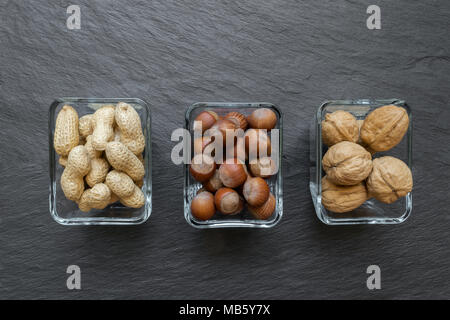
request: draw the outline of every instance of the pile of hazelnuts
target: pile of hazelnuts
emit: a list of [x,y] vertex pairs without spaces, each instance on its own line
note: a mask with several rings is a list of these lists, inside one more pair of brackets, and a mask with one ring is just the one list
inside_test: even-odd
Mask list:
[[[201,183],[202,187],[192,200],[190,205],[192,216],[203,221],[211,219],[217,213],[224,216],[235,215],[242,213],[245,205],[254,218],[262,220],[269,219],[275,211],[276,205],[276,200],[266,180],[277,173],[278,168],[275,162],[271,157],[271,148],[270,132],[277,125],[277,115],[269,108],[258,108],[247,116],[239,112],[230,112],[221,117],[215,111],[203,111],[195,118],[193,128],[202,132],[201,138],[194,139],[194,156],[190,165],[190,173],[194,179]],[[222,161],[217,161],[217,150],[212,149],[219,136],[221,140],[223,152]],[[240,129],[242,134],[238,136],[233,136],[232,142],[228,141],[231,133]]]

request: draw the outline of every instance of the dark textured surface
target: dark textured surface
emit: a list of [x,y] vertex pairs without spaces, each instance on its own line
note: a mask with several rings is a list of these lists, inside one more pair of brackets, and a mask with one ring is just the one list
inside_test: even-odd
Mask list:
[[[449,124],[450,40],[448,36],[450,9],[449,1],[376,1],[382,11],[382,30],[371,31],[366,28],[366,8],[372,1],[311,1],[307,3],[290,1],[129,1],[76,1],[82,9],[82,30],[72,31],[66,29],[66,8],[72,1],[52,1],[44,2],[0,0],[0,129],[1,180],[0,189],[0,298],[257,298],[450,298],[449,184],[450,178]],[[153,213],[147,223],[136,227],[63,227],[53,221],[48,211],[48,165],[47,110],[53,99],[61,96],[104,97],[139,97],[151,104],[153,120]],[[277,104],[284,112],[284,219],[272,230],[218,230],[200,231],[190,227],[183,218],[182,169],[170,163],[171,131],[183,125],[185,108],[194,101],[267,101]],[[328,98],[403,98],[412,106],[414,115],[414,207],[412,215],[405,224],[397,226],[327,227],[316,219],[308,187],[309,124],[317,107]],[[367,291],[365,269],[371,264],[379,264],[382,270],[382,291]],[[82,272],[82,291],[66,290],[66,267],[71,264],[80,265]]]

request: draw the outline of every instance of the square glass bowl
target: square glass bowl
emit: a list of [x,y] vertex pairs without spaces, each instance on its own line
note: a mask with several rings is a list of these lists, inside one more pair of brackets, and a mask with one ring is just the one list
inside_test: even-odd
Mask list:
[[[143,100],[132,98],[59,98],[52,103],[49,110],[49,168],[50,172],[49,205],[50,212],[55,221],[63,225],[127,225],[140,224],[146,221],[150,217],[152,206],[151,154],[151,117],[148,105]],[[80,210],[75,202],[66,199],[60,185],[60,179],[64,168],[58,162],[58,156],[55,151],[53,145],[53,140],[56,118],[58,113],[65,104],[72,106],[78,113],[79,117],[88,114],[94,113],[95,110],[106,104],[116,104],[119,102],[124,102],[129,104],[135,108],[141,119],[142,127],[146,142],[144,153],[145,171],[144,184],[142,190],[145,197],[145,205],[137,209],[125,207],[119,202],[112,204],[101,210],[93,209],[87,213]]]
[[336,213],[326,210],[321,203],[321,199],[322,187],[321,182],[322,178],[325,174],[322,168],[322,160],[323,156],[327,150],[327,146],[322,143],[321,124],[326,114],[339,110],[343,110],[351,113],[359,120],[363,120],[369,113],[375,109],[385,105],[395,105],[405,109],[409,117],[409,126],[407,132],[400,143],[390,150],[383,152],[379,152],[375,153],[374,158],[389,155],[401,159],[412,169],[412,116],[411,111],[406,102],[398,99],[376,100],[364,100],[346,100],[328,101],[322,104],[317,111],[310,132],[310,190],[317,217],[324,223],[328,225],[380,224],[398,224],[404,222],[409,216],[412,210],[412,194],[411,192],[405,197],[399,199],[395,202],[391,204],[385,204],[373,198],[368,200],[360,207],[350,212],[344,213]]
[[[279,130],[279,151],[277,156],[279,157],[279,169],[277,174],[272,176],[266,180],[276,200],[276,207],[272,216],[266,220],[255,220],[246,207],[240,214],[227,216],[216,213],[210,220],[202,221],[195,218],[191,213],[190,205],[193,198],[202,186],[202,184],[196,181],[191,175],[189,171],[189,164],[185,164],[184,183],[184,213],[186,221],[192,226],[200,229],[211,228],[240,227],[261,228],[269,228],[274,226],[281,220],[283,212],[282,168],[281,162],[282,156],[282,131],[283,125],[281,112],[275,105],[268,103],[196,103],[189,107],[185,115],[185,127],[193,138],[193,123],[198,114],[204,111],[210,110],[216,112],[219,116],[223,116],[230,112],[239,112],[247,116],[256,109],[261,108],[268,108],[275,112],[277,119],[277,124],[275,128]],[[193,156],[193,147],[191,149]],[[270,137],[270,132],[267,133]]]

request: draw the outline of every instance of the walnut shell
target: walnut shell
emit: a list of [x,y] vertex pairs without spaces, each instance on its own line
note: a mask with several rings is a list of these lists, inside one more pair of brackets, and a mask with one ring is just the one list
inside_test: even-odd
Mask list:
[[322,178],[322,203],[324,207],[328,210],[338,213],[342,213],[351,211],[357,208],[361,205],[368,199],[368,195],[366,187],[363,181],[356,185],[348,186],[336,185],[326,176]]
[[339,142],[344,141],[357,142],[359,137],[359,130],[357,122],[355,117],[351,113],[341,110],[339,110],[332,113],[325,114],[325,120],[322,121],[322,140],[326,145],[331,146]]
[[324,170],[328,176],[329,179],[336,184],[343,185],[355,185],[367,178],[372,169],[372,158],[370,153],[363,147],[353,142],[344,141],[336,144],[329,148],[323,158],[322,164]]
[[386,151],[397,145],[402,139],[408,129],[409,123],[409,118],[406,109],[392,105],[387,105],[373,110],[366,118],[361,128],[361,139],[364,145],[375,151]]
[[410,168],[402,161],[396,158],[389,156],[384,156],[373,160],[373,168],[372,172],[367,180],[367,186],[369,194],[378,200],[385,203],[393,203],[401,197],[405,196],[412,190],[413,184],[412,174]]
[[364,122],[364,120],[360,119],[356,121],[359,129],[359,134],[357,143],[362,146],[366,148],[367,151],[371,153],[372,156],[377,152],[371,149],[371,148],[366,146],[362,141],[361,136],[361,129]]

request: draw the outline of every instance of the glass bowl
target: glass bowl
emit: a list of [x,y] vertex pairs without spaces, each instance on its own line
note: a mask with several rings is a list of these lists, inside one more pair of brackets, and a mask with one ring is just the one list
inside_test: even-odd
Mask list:
[[[52,103],[49,110],[49,167],[50,175],[49,198],[49,206],[50,212],[55,221],[63,225],[127,225],[140,224],[146,221],[150,217],[152,206],[151,154],[151,118],[149,106],[144,101],[134,98],[59,98]],[[75,202],[66,199],[60,185],[60,180],[63,168],[58,162],[58,156],[55,151],[53,145],[53,139],[56,117],[63,105],[67,104],[72,106],[78,113],[79,117],[92,113],[104,104],[116,104],[119,102],[125,102],[133,106],[136,110],[140,117],[146,142],[144,153],[145,171],[144,184],[142,190],[145,197],[145,205],[137,209],[125,207],[119,202],[112,204],[101,210],[93,209],[87,213],[80,210]]]
[[335,213],[325,209],[321,203],[321,197],[322,187],[321,182],[322,178],[325,174],[322,168],[322,159],[328,148],[322,143],[321,124],[326,114],[338,110],[344,110],[349,112],[354,115],[357,119],[365,119],[366,115],[375,109],[385,105],[395,105],[405,109],[409,117],[409,127],[401,142],[389,151],[375,153],[374,158],[388,155],[393,156],[402,160],[412,169],[412,116],[411,111],[406,102],[398,99],[374,100],[363,99],[361,100],[345,100],[327,101],[320,106],[314,118],[310,132],[310,190],[317,217],[324,223],[328,225],[380,224],[398,224],[404,222],[409,216],[412,210],[412,194],[411,192],[405,197],[399,199],[395,202],[391,204],[385,204],[373,198],[368,200],[360,207],[350,212],[344,213]]
[[281,220],[283,212],[282,168],[281,162],[282,156],[282,131],[283,125],[281,112],[275,105],[268,103],[218,103],[207,102],[203,103],[196,103],[189,107],[185,115],[185,127],[193,138],[193,121],[199,113],[206,110],[210,110],[216,112],[220,117],[232,111],[239,112],[247,116],[253,111],[258,108],[268,108],[275,112],[278,120],[275,129],[279,129],[279,150],[277,154],[279,161],[279,169],[277,174],[272,176],[266,180],[276,200],[276,207],[272,216],[266,220],[258,220],[253,218],[246,208],[240,213],[236,215],[227,216],[216,213],[210,220],[202,221],[195,218],[191,213],[190,204],[197,191],[202,187],[202,184],[196,181],[191,175],[189,171],[189,165],[185,164],[184,183],[184,213],[186,221],[192,226],[200,229],[209,228],[244,227],[257,228],[269,228],[274,226]]

